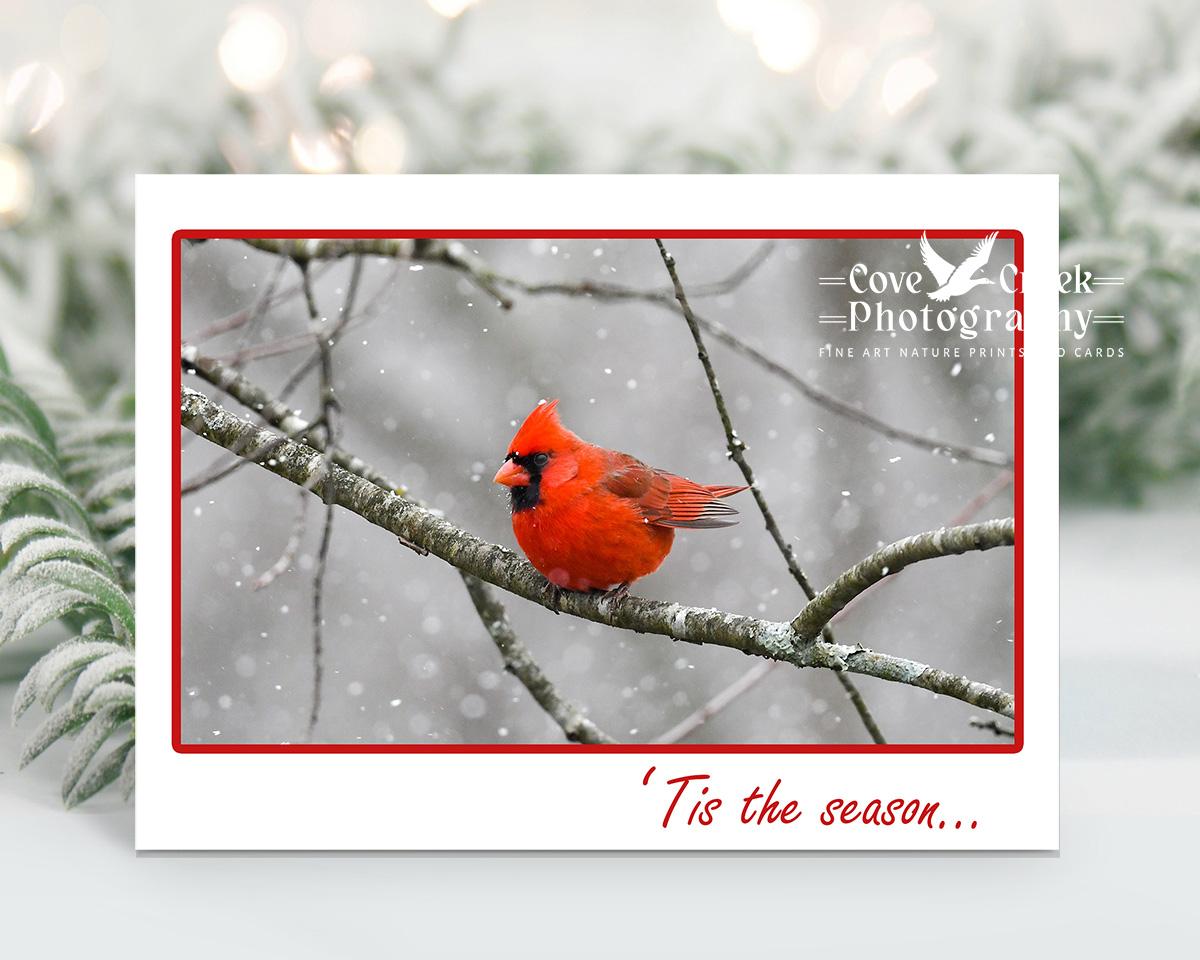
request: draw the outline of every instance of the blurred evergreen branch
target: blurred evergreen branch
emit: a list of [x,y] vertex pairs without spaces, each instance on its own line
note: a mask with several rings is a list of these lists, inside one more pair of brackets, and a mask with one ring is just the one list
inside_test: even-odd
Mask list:
[[[126,398],[120,396],[97,412],[83,405],[60,367],[23,345],[13,366],[0,348],[0,646],[17,641],[56,621],[72,634],[33,665],[18,689],[13,706],[14,723],[37,701],[49,715],[27,741],[19,762],[23,767],[63,737],[75,738],[63,775],[62,794],[67,807],[77,805],[120,776],[126,796],[133,789],[134,643],[133,430]],[[120,742],[101,757],[101,749],[114,738]]]

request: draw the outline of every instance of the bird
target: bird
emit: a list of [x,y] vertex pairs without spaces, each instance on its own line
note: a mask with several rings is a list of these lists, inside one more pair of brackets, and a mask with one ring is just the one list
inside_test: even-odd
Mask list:
[[552,609],[557,610],[562,591],[601,592],[618,599],[626,596],[631,583],[656,571],[672,548],[676,529],[708,529],[733,525],[737,510],[722,500],[748,488],[735,485],[704,485],[650,466],[630,455],[590,444],[567,429],[558,417],[558,400],[540,401],[516,432],[493,482],[508,487],[514,536],[531,563],[548,580]]
[[928,293],[930,300],[943,302],[966,293],[978,285],[995,283],[990,279],[972,276],[988,263],[997,233],[993,232],[980,241],[969,256],[956,267],[939,255],[932,247],[923,232],[920,244],[920,251],[924,263],[938,284],[938,288]]

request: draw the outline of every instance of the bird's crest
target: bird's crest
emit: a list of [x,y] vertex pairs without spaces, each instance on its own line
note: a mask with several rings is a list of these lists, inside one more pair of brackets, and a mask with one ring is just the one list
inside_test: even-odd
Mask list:
[[558,399],[540,402],[527,417],[515,435],[509,447],[508,453],[522,455],[539,452],[547,452],[572,446],[582,441],[562,424],[556,410]]

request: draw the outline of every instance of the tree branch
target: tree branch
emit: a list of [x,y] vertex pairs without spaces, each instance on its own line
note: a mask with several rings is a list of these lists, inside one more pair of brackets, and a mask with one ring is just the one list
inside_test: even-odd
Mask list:
[[594,725],[577,705],[561,697],[552,683],[537,664],[529,650],[513,631],[504,607],[495,597],[484,582],[470,575],[463,575],[463,579],[478,614],[501,655],[506,669],[520,681],[546,713],[560,726],[568,739],[575,742],[612,744],[618,742]]
[[[252,581],[252,589],[256,591],[266,588],[291,567],[299,550],[304,535],[308,501],[306,491],[300,490],[299,499],[291,530],[282,552],[278,559]],[[248,462],[243,460],[237,460],[239,464]]]
[[804,607],[791,624],[801,641],[813,641],[833,617],[853,599],[874,584],[916,562],[929,559],[1013,545],[1016,539],[1013,518],[1002,518],[969,525],[945,528],[910,536],[881,548],[842,574]]
[[[545,697],[559,705],[560,714],[572,722],[570,728],[564,726],[564,736],[582,742],[615,742],[589,721],[574,723],[574,718],[584,716],[580,709],[557,695],[556,691],[509,625],[504,607],[488,584],[476,580],[473,587],[469,574],[459,571],[489,634],[497,645],[508,669],[527,687],[541,706]],[[303,434],[310,426],[285,405],[238,373],[231,371],[218,361],[199,355],[195,348],[184,345],[183,365],[215,385],[220,387],[244,405],[258,412],[273,426],[291,425]],[[334,461],[356,476],[390,493],[408,497],[404,488],[355,456],[337,450]],[[511,669],[504,649],[497,640],[493,625],[497,621],[501,622],[506,635],[519,653],[514,659],[521,669]],[[304,438],[304,445],[319,451],[325,451],[325,439],[315,433]],[[239,449],[239,464],[265,458],[261,451],[255,455],[243,454]],[[423,549],[400,537],[400,542],[422,553]],[[311,484],[302,484],[301,495],[312,490]],[[485,618],[480,606],[481,601],[490,618]],[[552,718],[561,723],[557,714],[551,713]],[[595,740],[585,740],[586,736],[595,736]],[[275,444],[269,448],[274,455]],[[419,507],[420,501],[410,500]],[[538,688],[531,687],[527,680]]]
[[968,721],[970,725],[975,728],[992,732],[996,736],[1013,738],[1015,734],[1013,730],[1000,724],[995,719],[983,720],[972,716]]
[[379,238],[346,240],[330,239],[289,239],[251,238],[243,241],[260,250],[288,257],[301,263],[316,259],[335,259],[352,255],[365,255],[402,259],[416,262],[440,264],[463,273],[482,290],[495,299],[502,309],[510,310],[514,302],[497,286],[497,277],[483,261],[469,252],[461,242],[451,240],[411,238]]
[[[691,334],[725,433],[728,453],[743,474],[764,520],[766,527],[782,556],[789,571],[801,588],[806,598],[811,601],[816,592],[799,565],[793,546],[785,540],[771,511],[745,454],[746,447],[734,427],[695,316],[691,308],[678,274],[674,259],[660,239],[655,241],[671,282],[678,305]],[[887,742],[858,690],[850,679],[839,672],[838,678],[873,740],[878,744]],[[832,644],[836,641],[827,624],[823,629],[825,641]]]
[[[601,281],[533,283],[496,272],[480,258],[468,253],[460,242],[393,238],[344,240],[296,240],[252,239],[244,241],[256,248],[288,256],[312,259],[341,257],[358,253],[439,264],[460,272],[494,298],[502,309],[511,309],[514,303],[501,288],[513,289],[529,295],[556,295],[591,298],[602,301],[642,301],[678,312],[672,291],[644,290]],[[939,455],[1001,467],[1012,467],[1013,458],[1001,450],[938,440],[891,424],[819,388],[743,340],[716,321],[696,315],[697,324],[713,338],[784,381],[817,405],[896,441]],[[761,262],[760,251],[728,278],[705,286],[704,293],[725,293],[749,277]]]
[[[323,468],[322,479],[328,478],[333,468],[333,453],[337,445],[336,417],[341,413],[333,382],[333,361],[330,334],[323,326],[325,318],[321,317],[315,299],[308,261],[298,261],[306,306],[309,314],[310,326],[319,359],[319,403],[325,438],[322,464]],[[334,504],[331,484],[324,483],[322,496],[325,506],[324,522],[312,582],[312,631],[313,677],[311,706],[306,738],[311,742],[320,714],[324,669],[323,663],[324,587],[334,520]],[[362,261],[360,256],[356,260],[343,311],[346,316],[356,294]]]
[[[254,412],[286,434],[312,446],[315,438],[306,434],[313,426],[289,407],[249,380],[245,376],[218,360],[201,355],[196,347],[186,343],[181,346],[181,363],[185,373],[194,374],[231,396],[248,409]],[[332,451],[332,459],[335,464],[372,482],[386,487],[389,482],[385,476],[367,465],[358,458],[335,446]],[[406,488],[400,486],[393,489],[401,496],[407,495]]]
[[[229,413],[200,393],[183,386],[180,399],[182,424],[204,438],[253,460],[264,447],[273,447],[272,458],[259,466],[301,487],[313,484],[313,491],[324,498],[326,484],[330,485],[333,502],[473,576],[549,609],[551,604],[543,579],[530,564],[509,550],[477,538],[441,517],[338,466],[325,478],[321,455],[314,447],[281,438],[275,433]],[[741,615],[629,597],[615,603],[611,598],[567,591],[559,599],[559,610],[594,622],[700,644],[712,644],[802,667],[824,667],[920,687],[1011,718],[1014,698],[1006,691],[914,661],[852,646],[819,642],[798,644],[791,624],[765,621]]]
[[779,665],[779,661],[770,660],[757,663],[729,685],[720,691],[699,708],[668,730],[654,739],[653,743],[664,744],[677,743],[706,723],[737,699],[755,686]]

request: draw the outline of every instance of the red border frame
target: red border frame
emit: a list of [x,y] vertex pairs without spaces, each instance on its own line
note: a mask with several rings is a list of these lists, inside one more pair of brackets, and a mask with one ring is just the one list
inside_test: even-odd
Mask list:
[[[172,748],[179,754],[279,754],[283,753],[406,754],[545,754],[582,752],[664,754],[676,753],[819,754],[1016,754],[1024,747],[1024,613],[1023,522],[1024,401],[1023,324],[1014,334],[1014,416],[1013,487],[1015,532],[1014,555],[1014,739],[1012,743],[948,744],[593,744],[256,744],[184,744],[181,739],[182,686],[181,681],[181,474],[180,419],[178,406],[173,404],[172,479],[174,492],[172,526]],[[856,230],[563,230],[559,229],[483,230],[177,230],[172,236],[172,322],[174,355],[171,359],[175,395],[179,392],[183,377],[177,353],[181,335],[181,253],[183,240],[270,238],[288,239],[421,238],[437,239],[449,236],[485,239],[654,239],[918,239],[923,233],[932,239],[971,239],[986,236],[990,229],[920,229]],[[1024,236],[1018,229],[997,230],[999,239],[1013,239],[1017,278],[1014,307],[1024,319]]]

